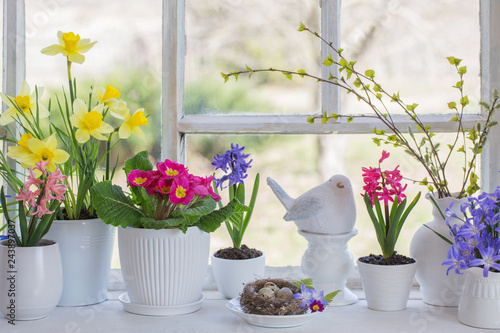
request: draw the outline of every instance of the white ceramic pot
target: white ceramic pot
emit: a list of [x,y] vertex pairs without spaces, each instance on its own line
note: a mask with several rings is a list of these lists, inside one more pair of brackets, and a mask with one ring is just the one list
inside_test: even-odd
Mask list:
[[[14,241],[5,240],[0,243],[0,310],[8,320],[33,320],[42,318],[55,308],[62,294],[62,268],[59,247],[56,242],[45,240],[40,241],[41,246],[29,247],[13,247]],[[11,255],[16,255],[13,262]]]
[[[450,249],[450,245],[425,226],[421,226],[417,231],[412,239],[410,246],[410,256],[418,261],[418,265],[415,278],[420,285],[423,301],[428,304],[438,306],[458,306],[461,292],[465,279],[464,275],[459,275],[452,272],[448,275],[446,273],[448,266],[441,265],[447,258],[447,254]],[[448,239],[453,241],[448,227],[438,210],[432,203],[427,193],[426,198],[431,202],[433,210],[432,209],[433,220],[425,224]],[[460,205],[468,200],[466,198],[458,199],[451,197],[435,199],[444,215],[447,209],[453,203],[453,210],[457,215],[461,214],[460,209]]]
[[[157,230],[126,227],[128,228],[118,228],[118,237],[121,268],[129,299],[132,304],[160,307],[169,307],[180,306],[197,302],[203,297],[202,290],[208,266],[210,236],[196,227],[190,227],[185,234],[177,229],[165,229]],[[187,307],[191,312],[192,308]]]
[[312,233],[298,230],[299,234],[306,238],[308,242],[308,247],[303,256],[301,266],[302,270],[306,276],[313,279],[315,289],[325,291],[325,293],[341,290],[329,305],[332,306],[342,306],[352,304],[358,301],[358,297],[346,287],[347,279],[354,269],[353,257],[347,246],[347,242],[359,232],[354,228],[351,232],[342,234],[331,235]]
[[478,267],[466,269],[465,274],[466,278],[458,308],[458,320],[463,324],[475,327],[489,329],[500,329],[500,273],[488,272],[488,277],[483,277],[483,269]]
[[225,298],[228,299],[239,297],[245,284],[264,277],[265,267],[265,254],[263,253],[260,257],[248,259],[236,260],[218,258],[214,256],[215,251],[211,256],[212,273],[218,289]]
[[55,220],[45,238],[57,241],[60,246],[63,269],[63,293],[59,302],[58,306],[80,306],[101,303],[107,299],[107,291],[115,231],[115,227],[105,224],[99,219],[90,219],[88,220]]
[[364,263],[358,260],[357,262],[366,299],[367,300],[368,308],[381,311],[396,311],[405,310],[417,266],[417,262],[411,264],[401,265],[377,265]]

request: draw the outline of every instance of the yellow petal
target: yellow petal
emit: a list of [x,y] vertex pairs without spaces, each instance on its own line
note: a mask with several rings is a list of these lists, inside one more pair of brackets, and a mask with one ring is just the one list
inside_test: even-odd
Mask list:
[[28,85],[27,81],[24,81],[21,83],[19,95],[22,96],[29,96],[30,94],[31,93],[29,83]]
[[45,147],[51,151],[54,151],[57,147],[57,140],[55,134],[52,134],[52,135],[45,139],[44,140]]
[[0,117],[0,125],[6,125],[14,121],[17,114],[17,109],[13,107],[9,107]]
[[134,128],[133,129],[133,133],[142,140],[146,141],[146,137],[143,130],[141,128],[137,127],[136,127]]
[[80,143],[84,143],[88,141],[90,138],[90,133],[86,130],[82,129],[78,129],[75,134],[75,136],[76,140]]
[[70,53],[72,54],[68,54],[68,60],[71,62],[81,64],[85,61],[85,58],[82,54],[78,53]]
[[90,42],[90,39],[81,39],[77,44],[77,48],[78,52],[84,53],[91,49],[97,42],[98,41]]
[[27,145],[30,150],[35,154],[36,154],[42,149],[46,148],[46,145],[40,140],[36,138],[32,138],[27,141]]
[[121,139],[125,139],[129,138],[132,132],[132,128],[126,123],[125,123],[121,125],[119,129],[119,138]]
[[81,120],[83,120],[87,112],[87,106],[83,100],[76,98],[73,104],[73,113]]
[[69,158],[69,154],[65,151],[61,149],[57,149],[53,151],[54,155],[52,159],[52,160],[54,163],[59,164],[66,162]]
[[101,133],[110,133],[114,131],[114,127],[104,121],[103,124],[96,130],[99,131]]
[[64,49],[64,47],[60,45],[56,44],[53,44],[53,45],[46,47],[40,51],[42,52],[40,53],[47,55],[52,55],[50,56],[56,55],[60,53],[63,53]]

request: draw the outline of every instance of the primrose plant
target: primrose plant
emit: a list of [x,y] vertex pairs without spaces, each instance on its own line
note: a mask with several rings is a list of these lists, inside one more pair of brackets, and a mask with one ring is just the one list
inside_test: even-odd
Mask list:
[[[215,189],[223,190],[224,188],[229,187],[229,200],[231,201],[236,198],[241,204],[245,204],[245,190],[244,181],[247,177],[247,171],[251,166],[252,160],[246,161],[251,154],[244,154],[243,151],[245,147],[241,147],[237,144],[232,143],[230,148],[222,155],[217,154],[214,158],[212,164],[216,169],[224,172],[223,176],[219,178],[215,178]],[[226,221],[225,224],[232,241],[234,248],[240,248],[242,244],[242,239],[252,215],[259,188],[260,175],[257,174],[254,181],[252,193],[248,207],[248,211],[233,215],[230,221]],[[228,187],[223,185],[228,180]]]
[[[390,156],[389,152],[383,151],[377,168],[362,168],[364,185],[363,189],[365,192],[363,195],[366,207],[376,231],[377,239],[382,251],[383,257],[388,258],[394,255],[395,251],[395,246],[401,230],[410,212],[419,200],[421,192],[419,192],[409,206],[405,209],[407,201],[406,195],[403,193],[407,186],[401,184],[402,176],[397,166],[394,170],[388,170],[382,171],[380,164]],[[393,207],[389,207],[391,201]]]

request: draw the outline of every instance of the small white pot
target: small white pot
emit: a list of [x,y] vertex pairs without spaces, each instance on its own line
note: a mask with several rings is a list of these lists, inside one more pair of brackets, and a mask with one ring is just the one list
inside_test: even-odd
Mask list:
[[490,329],[500,329],[500,273],[488,272],[488,277],[483,277],[483,269],[478,267],[466,269],[465,273],[466,277],[462,295],[458,307],[458,320],[463,324],[475,327]]
[[265,270],[265,256],[264,252],[260,257],[248,259],[235,260],[218,258],[214,256],[215,252],[211,256],[212,271],[214,279],[221,294],[228,299],[239,297],[245,284],[259,278],[263,278]]
[[0,310],[8,320],[33,320],[42,318],[55,308],[62,294],[62,268],[59,247],[56,242],[45,240],[39,242],[44,245],[29,247],[9,247],[9,241],[5,240],[0,243]]
[[189,227],[186,234],[177,229],[164,229],[158,230],[134,228],[130,227],[124,228],[119,227],[118,232],[119,252],[123,277],[130,302],[134,304],[159,307],[167,307],[180,306],[200,301],[203,297],[202,291],[208,266],[208,262],[210,238],[209,234],[196,227]]
[[104,302],[107,298],[108,284],[115,231],[115,227],[106,224],[99,218],[84,220],[55,220],[45,238],[57,241],[60,246],[63,269],[63,293],[59,302],[58,306],[79,306],[90,305]]
[[417,266],[417,262],[411,264],[399,265],[377,265],[364,263],[358,260],[357,262],[362,282],[363,287],[367,302],[370,309],[382,311],[396,311],[405,310]]

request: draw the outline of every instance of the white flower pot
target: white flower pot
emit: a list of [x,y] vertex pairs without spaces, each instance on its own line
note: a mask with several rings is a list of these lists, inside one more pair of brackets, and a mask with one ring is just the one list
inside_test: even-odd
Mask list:
[[417,262],[411,264],[399,265],[377,265],[364,263],[358,260],[357,262],[362,282],[364,292],[367,300],[368,308],[381,311],[396,311],[405,310],[417,266]]
[[236,260],[218,258],[214,256],[215,251],[211,256],[212,271],[214,279],[221,294],[228,299],[239,297],[245,284],[264,277],[265,267],[265,254],[263,253],[260,257],[248,259]]
[[[58,243],[42,239],[40,246],[30,247],[9,247],[9,241],[5,240],[0,243],[0,310],[8,320],[33,320],[42,318],[55,308],[62,294],[62,270],[60,253]],[[11,256],[14,252],[15,257],[13,262]]]
[[[175,307],[198,302],[203,297],[202,290],[208,266],[209,245],[210,239],[209,234],[202,231],[196,227],[189,227],[185,235],[179,229],[165,229],[157,230],[126,227],[128,228],[118,228],[118,235],[120,259],[123,276],[130,303],[138,305],[144,305],[152,307]],[[193,307],[187,307],[185,311],[193,312]]]
[[44,237],[58,241],[61,252],[63,271],[63,293],[59,302],[58,306],[80,306],[101,303],[107,299],[107,291],[115,231],[115,227],[105,224],[99,219],[91,219],[87,220],[55,220],[50,230]]
[[463,324],[479,328],[494,329],[500,329],[500,273],[488,272],[488,277],[483,277],[483,269],[478,267],[466,269],[465,274],[466,277],[462,295],[458,307],[458,320]]
[[[425,226],[421,226],[413,236],[410,247],[410,256],[418,261],[418,264],[415,278],[420,285],[423,301],[428,304],[439,306],[458,306],[460,298],[461,290],[465,281],[465,277],[451,272],[448,276],[446,273],[448,266],[441,265],[447,258],[447,254],[450,249],[450,245]],[[436,207],[432,203],[433,211],[432,210],[433,220],[425,224],[448,239],[453,241],[448,227]],[[468,199],[460,199],[450,197],[440,199],[434,198],[444,215],[448,207],[454,202],[453,209],[456,214],[460,214],[460,205]],[[430,201],[428,193],[425,197]]]

